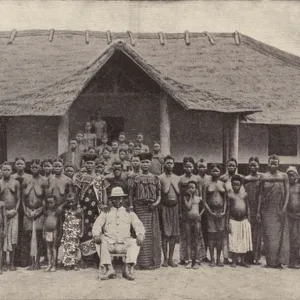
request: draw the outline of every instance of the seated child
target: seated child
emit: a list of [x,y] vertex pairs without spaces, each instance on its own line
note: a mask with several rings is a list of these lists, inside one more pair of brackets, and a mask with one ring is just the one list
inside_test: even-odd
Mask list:
[[[204,204],[202,198],[196,195],[197,189],[197,183],[194,181],[188,181],[188,188],[187,192],[188,196],[184,196],[184,204],[186,209],[184,213],[185,214],[184,219],[187,241],[187,247],[188,263],[185,268],[190,269],[192,266],[192,250],[194,250],[196,259],[194,264],[193,269],[199,269],[200,264],[200,259],[206,256],[204,242],[202,234],[201,223],[201,217],[204,211]],[[202,208],[200,212],[200,204]]]
[[45,217],[43,232],[43,235],[46,242],[47,250],[48,266],[45,271],[46,272],[50,272],[48,271],[54,272],[56,271],[57,249],[57,229],[59,216],[58,215],[58,211],[57,209],[55,197],[51,195],[46,198],[46,206],[44,211]]
[[78,263],[78,257],[80,249],[80,238],[82,238],[84,229],[84,218],[82,209],[79,207],[77,207],[77,201],[74,193],[69,193],[67,196],[67,202],[65,208],[65,220],[63,224],[63,234],[61,242],[62,259],[62,263],[66,270],[79,270]]
[[227,230],[229,234],[228,238],[229,244],[229,250],[232,254],[232,262],[231,267],[236,267],[238,256],[240,256],[241,260],[241,266],[249,268],[250,266],[246,264],[244,259],[245,255],[248,251],[252,251],[252,245],[251,226],[249,220],[250,216],[249,203],[248,205],[247,195],[245,191],[241,189],[243,184],[243,178],[239,175],[233,175],[231,179],[232,189],[233,191],[228,194],[228,200],[227,223]]
[[7,234],[7,225],[6,212],[5,203],[4,201],[0,201],[0,276],[2,273],[3,255],[3,248],[4,240]]

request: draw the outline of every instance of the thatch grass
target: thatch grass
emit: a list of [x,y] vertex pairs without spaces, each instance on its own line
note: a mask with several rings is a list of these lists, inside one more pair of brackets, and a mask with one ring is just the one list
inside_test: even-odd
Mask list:
[[[225,112],[251,112],[261,107],[263,111],[247,116],[247,121],[257,123],[300,124],[300,86],[300,58],[259,42],[240,34],[241,45],[236,45],[232,33],[190,33],[191,45],[185,46],[184,33],[176,34],[163,33],[165,45],[161,45],[158,33],[134,34],[136,44],[134,48],[130,46],[130,40],[127,33],[111,33],[113,40],[122,38],[122,50],[134,60],[176,100],[187,109],[198,109]],[[52,43],[48,42],[50,30],[18,32],[12,45],[6,45],[11,32],[0,32],[1,61],[0,86],[0,113],[4,115],[36,114],[45,115],[61,115],[66,111],[87,80],[93,77],[103,64],[103,52],[107,47],[106,32],[90,32],[90,43],[85,45],[85,32],[56,31]],[[97,60],[87,68],[86,67],[93,58]],[[213,46],[208,37],[213,38]],[[115,45],[108,48],[116,50]]]

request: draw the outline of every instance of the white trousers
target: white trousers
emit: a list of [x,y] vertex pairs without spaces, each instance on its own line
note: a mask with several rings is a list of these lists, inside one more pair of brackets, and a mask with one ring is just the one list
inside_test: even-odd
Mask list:
[[[101,245],[96,244],[96,248],[98,255],[100,258],[101,265],[111,264],[111,259],[110,254],[126,254],[126,263],[131,263],[136,264],[137,258],[140,250],[140,246],[137,245],[136,240],[136,239],[131,238],[127,239],[125,243],[119,243],[109,244],[105,237],[104,238],[103,236]],[[100,252],[100,245],[101,247],[101,255]]]

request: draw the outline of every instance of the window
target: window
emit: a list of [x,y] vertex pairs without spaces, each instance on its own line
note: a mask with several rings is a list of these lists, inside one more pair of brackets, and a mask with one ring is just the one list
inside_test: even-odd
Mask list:
[[297,126],[272,125],[270,126],[269,127],[269,155],[275,154],[281,156],[297,156]]

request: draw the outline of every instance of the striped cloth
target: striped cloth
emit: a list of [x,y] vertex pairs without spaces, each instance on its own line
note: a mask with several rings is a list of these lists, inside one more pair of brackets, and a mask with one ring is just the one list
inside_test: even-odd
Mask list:
[[237,253],[247,253],[248,251],[252,251],[252,244],[251,227],[250,223],[247,218],[242,221],[238,221],[231,219],[230,218],[229,222],[231,229],[231,231],[228,236],[229,250],[230,252]]
[[159,217],[157,208],[151,211],[148,205],[143,204],[139,203],[135,203],[135,212],[143,224],[145,228],[146,232],[144,241],[140,249],[140,252],[137,261],[138,266],[144,269],[154,269],[160,267],[161,261],[161,238],[159,222]]
[[263,240],[266,253],[266,261],[268,266],[275,267],[281,264],[288,264],[290,251],[289,242],[289,228],[287,216],[281,217],[279,213],[284,204],[284,181],[279,179],[276,181],[270,179],[269,181],[263,179],[262,205],[261,212],[263,235]]

